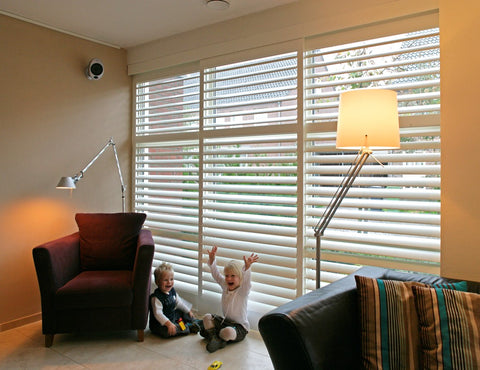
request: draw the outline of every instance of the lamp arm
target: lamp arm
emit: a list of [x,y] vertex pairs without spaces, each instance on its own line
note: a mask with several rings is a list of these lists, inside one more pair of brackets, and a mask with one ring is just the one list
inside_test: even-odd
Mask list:
[[113,148],[115,158],[118,172],[121,184],[122,202],[122,211],[125,212],[125,189],[126,189],[123,178],[119,161],[115,144],[111,138],[111,144]]
[[77,182],[82,178],[84,174],[91,166],[105,151],[110,145],[115,145],[112,138],[110,138],[108,142],[105,145],[95,156],[86,166],[75,175],[72,177],[75,183]]
[[111,137],[103,148],[99,151],[93,159],[78,173],[72,177],[74,183],[78,182],[84,175],[84,174],[90,167],[106,150],[110,146],[112,146],[114,153],[117,168],[121,184],[122,200],[122,211],[125,212],[125,192],[126,188],[124,183],[121,169],[116,148],[115,143]]
[[349,190],[361,169],[372,152],[369,150],[362,149],[356,158],[346,175],[337,189],[335,193],[316,226],[314,227],[315,236],[319,235],[323,235],[324,232]]

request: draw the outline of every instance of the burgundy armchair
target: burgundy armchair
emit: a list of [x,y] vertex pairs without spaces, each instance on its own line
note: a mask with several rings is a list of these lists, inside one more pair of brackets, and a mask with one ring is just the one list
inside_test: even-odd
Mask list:
[[55,334],[90,331],[125,330],[137,330],[138,341],[143,341],[148,317],[148,302],[150,290],[151,269],[154,251],[154,244],[151,232],[142,228],[146,215],[141,213],[115,213],[111,214],[77,214],[75,218],[79,228],[78,232],[38,246],[33,249],[33,256],[41,295],[42,317],[42,330],[45,337],[45,347],[51,347]]

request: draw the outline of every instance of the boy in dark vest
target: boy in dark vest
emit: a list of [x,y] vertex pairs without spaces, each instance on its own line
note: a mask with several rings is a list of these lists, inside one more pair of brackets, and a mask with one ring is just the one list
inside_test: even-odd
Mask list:
[[150,312],[149,325],[151,332],[165,338],[192,333],[195,334],[199,332],[200,328],[198,324],[194,322],[194,316],[191,310],[192,305],[177,294],[174,288],[174,273],[172,265],[168,263],[163,263],[155,269],[154,273],[155,281],[157,288],[150,296],[149,304]]

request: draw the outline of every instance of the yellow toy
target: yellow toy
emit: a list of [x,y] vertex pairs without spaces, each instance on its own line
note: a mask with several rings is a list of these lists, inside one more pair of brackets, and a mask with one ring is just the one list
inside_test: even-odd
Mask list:
[[186,327],[184,323],[182,318],[179,318],[178,321],[178,323],[182,331],[185,331],[186,329]]
[[208,368],[208,370],[215,370],[219,369],[222,365],[223,363],[220,361],[214,361]]

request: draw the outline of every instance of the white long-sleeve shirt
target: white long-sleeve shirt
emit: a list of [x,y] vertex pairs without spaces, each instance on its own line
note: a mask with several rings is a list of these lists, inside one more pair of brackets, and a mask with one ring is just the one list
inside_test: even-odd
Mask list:
[[215,261],[208,267],[210,267],[213,278],[222,288],[222,309],[224,317],[229,320],[239,323],[248,331],[250,327],[247,316],[247,310],[248,298],[251,288],[251,278],[250,269],[242,268],[243,274],[242,281],[240,282],[240,286],[233,290],[232,291],[228,290],[224,275],[219,272]]
[[[159,323],[163,326],[169,320],[163,313],[163,305],[159,299],[153,296],[152,295],[151,302],[152,308],[154,316]],[[184,300],[180,297],[178,293],[176,295],[176,305],[175,309],[178,309],[185,313],[187,313],[191,310],[192,304]]]

